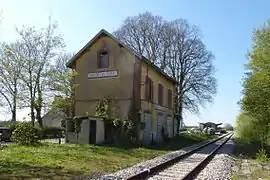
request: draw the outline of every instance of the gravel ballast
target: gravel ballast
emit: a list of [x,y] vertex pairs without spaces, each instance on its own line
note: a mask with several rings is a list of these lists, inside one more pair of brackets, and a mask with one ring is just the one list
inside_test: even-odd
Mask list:
[[234,165],[234,161],[232,156],[234,145],[234,144],[232,139],[230,139],[217,153],[214,157],[209,163],[199,174],[196,179],[199,180],[228,180],[232,178],[232,168]]
[[165,169],[150,177],[149,180],[176,179],[180,179],[184,178],[187,174],[202,162],[211,152],[222,144],[226,141],[227,137],[218,141],[203,148],[191,155],[183,159],[171,166]]
[[172,152],[162,156],[143,162],[140,163],[128,168],[124,169],[121,170],[114,173],[98,177],[97,177],[93,179],[104,180],[111,180],[126,179],[134,175],[142,172],[158,165],[168,161],[175,158],[192,150],[207,143],[214,140],[209,140],[196,144],[192,145],[177,151]]

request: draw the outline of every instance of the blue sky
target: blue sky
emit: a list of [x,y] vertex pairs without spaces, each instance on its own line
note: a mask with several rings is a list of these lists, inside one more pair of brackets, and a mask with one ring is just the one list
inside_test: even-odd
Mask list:
[[[185,124],[196,124],[200,121],[209,121],[235,124],[235,119],[239,112],[239,108],[237,104],[241,95],[241,81],[244,71],[244,64],[247,63],[246,55],[251,46],[252,33],[254,28],[262,26],[265,21],[270,17],[269,6],[270,8],[270,1],[264,0],[253,1],[243,0],[166,0],[129,0],[116,0],[112,1],[108,0],[101,1],[87,0],[53,0],[26,0],[22,1],[18,0],[0,0],[0,9],[2,9],[4,18],[0,25],[0,40],[5,41],[11,41],[16,38],[15,27],[21,27],[22,25],[39,27],[46,26],[48,20],[48,16],[51,15],[53,20],[58,21],[60,27],[59,30],[64,36],[67,51],[76,52],[83,46],[102,28],[112,32],[118,28],[126,17],[136,15],[145,11],[149,11],[156,15],[161,15],[167,20],[173,20],[179,18],[187,19],[191,23],[199,26],[203,35],[203,40],[209,50],[213,52],[216,58],[214,62],[216,66],[217,70],[216,76],[218,80],[218,92],[213,103],[201,110],[200,116],[186,113],[185,120]],[[19,114],[20,117],[26,116],[26,112],[24,111]]]

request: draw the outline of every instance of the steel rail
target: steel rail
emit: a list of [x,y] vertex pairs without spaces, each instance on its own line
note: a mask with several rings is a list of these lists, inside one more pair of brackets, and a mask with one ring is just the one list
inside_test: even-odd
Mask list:
[[217,152],[223,145],[227,143],[227,141],[233,136],[233,132],[232,134],[230,134],[228,138],[221,144],[217,147],[205,158],[195,167],[187,174],[181,179],[184,180],[191,180],[196,178],[198,174],[202,171],[213,158]]
[[[230,136],[228,139],[233,135],[230,133],[229,133],[222,136],[204,144],[189,151],[174,158],[163,163],[159,164],[155,166],[145,170],[141,172],[127,178],[127,180],[138,180],[145,179],[150,176],[156,174],[156,173],[161,171],[174,164],[181,160],[186,158],[195,153],[203,148],[216,142],[228,136]],[[226,141],[227,143],[227,140]]]

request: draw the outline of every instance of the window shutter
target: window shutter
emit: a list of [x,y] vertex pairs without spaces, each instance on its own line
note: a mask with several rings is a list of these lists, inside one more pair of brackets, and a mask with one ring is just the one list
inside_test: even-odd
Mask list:
[[151,86],[151,90],[150,94],[151,98],[151,102],[155,101],[153,99],[154,89],[153,82],[154,81],[150,80],[151,84],[150,82]]
[[159,105],[163,105],[163,87],[160,83],[159,85],[158,92],[158,103]]
[[168,89],[168,107],[171,108],[172,108],[172,90]]
[[148,76],[146,76],[145,79],[145,100],[149,100],[149,95],[148,94],[149,90],[147,89],[149,89],[149,85],[147,84],[149,84],[148,80]]
[[162,84],[161,86],[161,105],[163,105],[164,98],[162,97],[164,96],[163,93],[164,95],[163,91],[164,93],[164,88]]

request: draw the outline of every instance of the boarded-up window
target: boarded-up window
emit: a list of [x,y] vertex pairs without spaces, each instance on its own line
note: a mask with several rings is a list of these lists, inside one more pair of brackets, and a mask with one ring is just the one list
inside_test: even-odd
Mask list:
[[171,108],[172,108],[172,90],[170,89],[168,89],[168,107]]
[[154,88],[153,86],[153,82],[151,78],[147,77],[146,76],[145,85],[145,100],[152,102],[153,102],[153,91],[154,93],[153,89]]
[[162,84],[159,84],[158,87],[158,103],[159,105],[163,105],[163,88]]
[[99,52],[98,63],[98,68],[108,68],[109,66],[109,56],[108,52],[101,52],[100,54]]

